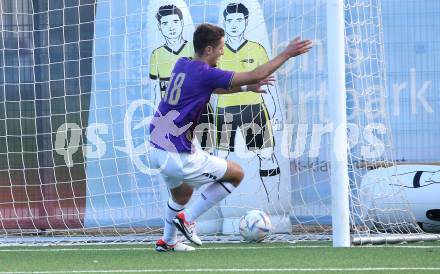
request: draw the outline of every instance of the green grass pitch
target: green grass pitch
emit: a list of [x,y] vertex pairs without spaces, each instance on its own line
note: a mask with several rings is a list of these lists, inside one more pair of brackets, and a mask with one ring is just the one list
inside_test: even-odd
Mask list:
[[190,253],[158,253],[153,250],[153,245],[149,244],[124,245],[120,244],[112,245],[54,246],[50,247],[32,246],[6,246],[0,247],[0,273],[156,273],[307,273],[440,273],[440,242],[433,242],[380,246],[369,246],[333,249],[329,243],[309,242],[301,243],[272,243],[250,244],[238,243],[222,244],[207,244]]

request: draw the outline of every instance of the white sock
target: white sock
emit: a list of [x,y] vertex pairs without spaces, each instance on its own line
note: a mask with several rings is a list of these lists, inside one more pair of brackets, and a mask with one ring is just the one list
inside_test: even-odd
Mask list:
[[168,245],[172,245],[176,244],[177,240],[177,229],[173,223],[173,219],[177,214],[178,213],[184,209],[185,205],[181,205],[173,201],[171,197],[170,197],[166,207],[164,227],[164,234],[163,239]]
[[185,219],[190,222],[192,222],[220,201],[224,199],[228,195],[235,189],[235,186],[230,183],[226,182],[215,182],[210,185],[203,191],[198,199],[191,204],[188,208],[184,210],[185,214]]

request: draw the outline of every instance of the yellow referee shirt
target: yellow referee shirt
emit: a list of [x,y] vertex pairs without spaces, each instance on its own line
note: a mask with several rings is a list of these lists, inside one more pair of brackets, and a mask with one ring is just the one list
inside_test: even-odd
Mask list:
[[[224,54],[219,62],[219,66],[221,69],[233,71],[237,72],[250,71],[263,64],[269,61],[267,53],[264,47],[258,43],[246,40],[237,50],[234,50],[226,44],[224,51]],[[231,106],[244,105],[259,104],[264,102],[261,94],[256,93],[249,91],[246,92],[241,92],[230,94],[224,94],[218,95],[218,102],[217,107],[222,107],[220,108]]]
[[194,54],[194,50],[192,44],[185,41],[181,47],[178,51],[174,51],[166,45],[156,48],[152,53],[150,59],[150,78],[154,80],[159,79],[160,84],[160,88],[162,96],[166,90],[171,74],[173,68],[178,59],[182,57],[192,57]]

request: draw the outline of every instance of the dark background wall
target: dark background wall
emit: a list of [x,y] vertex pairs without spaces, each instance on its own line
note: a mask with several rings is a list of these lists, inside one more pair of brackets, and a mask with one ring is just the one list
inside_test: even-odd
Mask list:
[[42,229],[55,227],[62,228],[82,226],[82,221],[85,204],[85,165],[82,152],[76,154],[70,167],[66,166],[62,156],[54,152],[55,133],[61,124],[70,122],[78,124],[85,132],[87,126],[91,84],[95,0],[1,0],[0,41],[0,218],[0,228],[37,228]]

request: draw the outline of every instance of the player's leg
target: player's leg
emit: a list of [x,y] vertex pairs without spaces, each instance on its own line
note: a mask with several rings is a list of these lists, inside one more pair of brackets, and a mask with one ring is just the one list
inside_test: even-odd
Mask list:
[[152,168],[161,169],[161,173],[159,175],[170,190],[171,196],[168,201],[165,209],[164,224],[164,237],[156,242],[156,251],[162,252],[171,251],[192,251],[194,248],[177,241],[177,231],[173,223],[173,218],[181,211],[182,211],[190,199],[193,192],[193,188],[187,184],[182,182],[182,178],[173,175],[178,174],[178,170],[185,162],[187,157],[181,157],[177,160],[176,157],[171,157],[169,153],[160,149],[152,148],[149,158]]
[[170,244],[175,244],[177,241],[177,230],[173,222],[173,220],[178,213],[185,209],[185,205],[187,204],[191,197],[193,192],[193,188],[186,183],[182,183],[181,185],[177,187],[170,190],[171,196],[167,204],[167,208],[165,210],[165,216],[164,235],[163,239]]
[[237,164],[231,161],[226,161],[223,159],[205,154],[195,158],[191,165],[187,168],[191,169],[197,166],[197,169],[188,174],[187,183],[195,187],[209,183],[208,187],[204,190],[198,198],[182,212],[176,215],[174,222],[177,228],[192,242],[198,245],[202,244],[195,231],[195,220],[232,192],[240,183],[244,176],[242,168]]
[[[191,251],[196,250],[192,247],[177,241],[177,230],[174,225],[173,220],[177,214],[183,210],[190,199],[193,192],[193,188],[186,183],[182,183],[177,186],[170,189],[171,196],[168,201],[165,209],[164,228],[163,237],[156,242],[156,251],[162,252],[173,251]],[[175,185],[177,184],[168,182],[173,180],[168,179],[166,184]]]
[[174,251],[190,251],[194,250],[194,248],[184,244],[177,241],[177,229],[173,222],[173,220],[179,212],[181,212],[185,207],[185,206],[191,198],[193,192],[193,188],[186,183],[182,183],[177,187],[170,189],[171,196],[168,201],[167,206],[165,210],[165,214],[164,231],[163,238],[156,242],[156,251],[170,251],[170,249]]
[[187,221],[192,222],[213,206],[222,200],[228,195],[239,185],[243,178],[244,174],[242,168],[237,164],[231,161],[227,161],[227,168],[226,172],[223,177],[216,181],[211,183],[201,194],[199,198],[195,201],[185,210],[184,210]]

